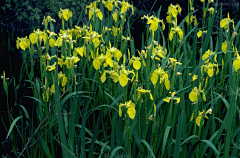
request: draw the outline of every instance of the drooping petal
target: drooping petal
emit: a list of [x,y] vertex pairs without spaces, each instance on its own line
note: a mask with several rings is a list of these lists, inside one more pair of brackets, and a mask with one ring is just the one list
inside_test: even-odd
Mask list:
[[136,60],[133,62],[133,67],[137,70],[139,70],[141,66],[141,62]]
[[171,98],[169,97],[165,98],[162,100],[166,102],[169,103]]
[[136,111],[134,107],[129,107],[131,108],[128,108],[127,112],[129,116],[133,121],[134,117],[135,119]]
[[158,76],[157,73],[153,72],[150,79],[152,82],[154,86],[155,86],[158,80]]
[[126,86],[128,82],[128,77],[126,75],[122,74],[119,76],[119,82],[122,87]]
[[93,65],[96,70],[98,70],[100,67],[101,63],[98,59],[94,59],[93,61]]
[[191,91],[189,95],[189,99],[193,102],[197,101],[198,97],[198,96],[197,92],[193,91]]
[[105,70],[101,77],[101,81],[103,84],[106,80],[106,73]]

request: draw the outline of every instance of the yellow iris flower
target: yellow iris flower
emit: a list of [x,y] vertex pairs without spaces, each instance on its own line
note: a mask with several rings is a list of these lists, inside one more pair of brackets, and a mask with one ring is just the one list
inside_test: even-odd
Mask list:
[[179,36],[181,41],[182,39],[183,41],[183,33],[182,29],[178,26],[175,28],[172,27],[170,31],[169,38],[170,42],[171,40],[172,42],[173,36],[176,32]]
[[133,120],[135,117],[136,113],[135,106],[135,105],[131,100],[129,101],[124,104],[120,103],[119,108],[119,116],[122,117],[122,109],[120,108],[125,107],[127,110],[128,116]]
[[[212,114],[212,110],[210,107],[210,109],[206,111],[207,110],[203,110],[201,113],[199,110],[199,114],[197,118],[196,119],[196,123],[199,127],[201,125],[201,121],[202,117],[204,117],[208,119],[207,114]],[[191,122],[193,119],[194,113],[192,113],[192,116],[190,120]],[[204,119],[203,122],[204,124]]]
[[154,86],[155,86],[158,80],[158,79],[160,75],[160,85],[163,81],[164,82],[166,89],[169,90],[170,88],[170,82],[168,78],[168,74],[160,67],[158,69],[154,70],[154,71],[151,76],[150,79],[152,82]]
[[128,83],[128,76],[129,74],[133,74],[132,81],[133,81],[135,75],[134,71],[132,71],[126,70],[123,66],[122,70],[120,70],[119,82],[122,87],[126,86]]
[[62,18],[66,20],[67,22],[69,18],[72,17],[72,12],[68,9],[62,9],[60,8],[59,14],[59,18],[62,19]]
[[142,17],[140,18],[142,19],[146,18],[148,20],[147,23],[148,24],[150,24],[150,28],[153,32],[157,30],[158,28],[158,23],[161,22],[162,24],[162,30],[165,30],[165,25],[163,21],[164,20],[160,20],[156,17],[152,16],[148,17],[148,14],[146,17],[145,15]]
[[176,100],[177,105],[180,101],[180,97],[175,97],[176,92],[168,92],[171,94],[170,97],[167,97],[162,100],[168,103],[171,101],[169,100]]
[[199,96],[201,92],[202,94],[203,100],[206,101],[206,97],[204,91],[205,90],[201,90],[201,84],[200,82],[198,90],[197,87],[194,87],[194,90],[193,88],[189,95],[189,99],[193,102],[196,102],[198,100],[198,96]]
[[238,53],[237,48],[236,49],[236,53],[237,57],[236,58],[233,62],[233,66],[235,71],[238,71],[240,68],[240,57]]
[[196,14],[195,16],[192,15],[191,17],[187,16],[186,19],[187,25],[191,24],[194,20],[194,26],[196,26],[197,22]]
[[220,28],[224,28],[227,29],[227,28],[231,22],[232,24],[233,22],[233,30],[235,30],[234,21],[230,19],[229,12],[228,14],[228,18],[225,18],[221,20],[220,24]]

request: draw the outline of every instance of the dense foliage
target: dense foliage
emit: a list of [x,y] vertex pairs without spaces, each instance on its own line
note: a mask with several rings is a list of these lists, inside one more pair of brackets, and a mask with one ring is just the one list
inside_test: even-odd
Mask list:
[[[112,0],[104,1],[100,0],[86,5],[80,15],[68,8],[60,8],[57,12],[58,17],[54,18],[50,15],[35,16],[40,10],[31,8],[33,16],[26,22],[34,28],[27,36],[16,38],[16,47],[22,54],[22,64],[19,71],[19,77],[7,75],[4,70],[2,74],[2,86],[9,125],[2,119],[4,127],[7,132],[6,140],[2,144],[11,144],[11,153],[6,153],[5,156],[50,157],[182,157],[239,157],[240,149],[240,102],[239,94],[240,55],[239,32],[240,22],[231,18],[231,13],[223,16],[222,6],[217,2],[200,0],[202,7],[201,11],[194,9],[194,1],[187,1],[186,16],[182,15],[183,9],[180,4],[169,4],[166,14],[161,12],[161,6],[157,12],[151,12],[140,16],[146,28],[140,32],[141,38],[140,47],[136,49],[136,44],[131,32],[132,21],[136,20],[134,7],[130,2]],[[23,96],[31,101],[31,108],[23,102],[18,102],[19,88],[23,84],[31,93]],[[59,6],[53,1],[47,1],[46,5],[54,8]],[[9,100],[11,86],[15,99]],[[86,22],[81,21],[83,14],[87,15]],[[200,11],[202,18],[197,18]],[[29,5],[28,2],[19,5]],[[41,22],[43,27],[38,27]]]

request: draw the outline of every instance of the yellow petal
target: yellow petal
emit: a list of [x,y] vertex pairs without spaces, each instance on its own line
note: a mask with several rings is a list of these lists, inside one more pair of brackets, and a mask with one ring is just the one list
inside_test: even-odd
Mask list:
[[104,71],[103,75],[101,77],[101,82],[104,83],[106,79],[106,72]]
[[[202,57],[202,59],[203,61],[209,57],[209,55],[205,53]],[[205,63],[209,62],[209,59],[205,61]]]
[[150,79],[152,82],[154,86],[155,86],[158,80],[158,76],[157,73],[153,72]]
[[122,55],[121,51],[116,51],[114,54],[114,59],[115,57],[118,62],[122,56]]
[[126,75],[122,74],[119,76],[119,82],[122,87],[126,86],[128,82],[128,77]]
[[112,78],[115,83],[118,82],[119,78],[119,77],[118,73],[114,72],[115,73],[112,73],[110,77]]
[[124,104],[120,104],[119,107],[119,116],[122,117],[122,112],[121,107],[125,105]]
[[93,65],[96,70],[98,70],[100,67],[101,63],[98,59],[94,59],[93,61]]
[[136,60],[133,62],[133,67],[137,70],[139,70],[141,66],[141,62]]
[[173,31],[171,30],[169,34],[169,40],[171,41],[173,39],[173,35],[174,35]]
[[202,116],[198,116],[196,119],[196,123],[199,127],[200,125]]
[[92,41],[94,44],[95,48],[97,48],[100,44],[100,42],[98,38],[94,38]]
[[63,13],[63,17],[67,22],[68,18],[68,13],[69,12],[65,11]]
[[193,91],[191,91],[191,93],[189,95],[189,99],[193,102],[197,101],[198,96],[197,98],[197,92]]
[[197,35],[199,39],[202,35],[203,34],[201,30],[199,30],[197,34]]
[[67,81],[67,77],[63,77],[62,81],[61,85],[62,83],[62,87],[64,87],[66,85]]
[[176,100],[177,105],[180,101],[180,97],[176,98],[173,99]]
[[206,101],[206,97],[204,91],[202,95],[203,95],[203,100]]
[[194,113],[193,111],[190,121],[194,120],[193,119]]
[[111,67],[113,67],[113,62],[111,58],[107,58],[106,61],[107,64]]
[[158,23],[154,21],[152,21],[150,27],[153,32],[157,30],[158,28]]
[[220,27],[222,28],[226,26],[226,20],[224,19],[222,19],[220,23]]
[[29,36],[29,38],[32,44],[35,44],[37,41],[37,35],[35,33],[31,33]]
[[150,97],[150,100],[154,100],[152,95],[150,91],[149,93]]
[[211,77],[213,76],[213,68],[209,68],[208,71],[208,76]]
[[20,48],[25,51],[28,46],[27,42],[25,41],[21,41],[20,44]]
[[178,12],[176,8],[173,8],[172,13],[172,15],[176,18],[178,14]]
[[112,15],[115,22],[117,22],[117,14],[115,13]]
[[54,39],[51,38],[49,41],[49,43],[50,47],[54,47],[54,43],[55,43]]
[[235,71],[239,71],[237,70],[240,69],[240,60],[237,59],[233,61],[233,66],[235,70]]
[[99,12],[97,13],[99,14],[97,14],[100,20],[104,19],[103,18],[103,15],[101,11]]
[[172,18],[171,20],[172,17],[170,15],[166,17],[166,19],[168,23],[172,23]]
[[129,107],[131,108],[128,108],[127,112],[129,116],[133,121],[134,117],[135,119],[136,111],[134,107]]
[[171,98],[169,97],[165,98],[162,100],[166,102],[169,103]]
[[165,80],[164,84],[165,84],[166,89],[169,90],[170,88],[170,81],[169,80]]
[[58,38],[54,45],[59,47],[62,46],[62,39],[63,38],[59,37]]

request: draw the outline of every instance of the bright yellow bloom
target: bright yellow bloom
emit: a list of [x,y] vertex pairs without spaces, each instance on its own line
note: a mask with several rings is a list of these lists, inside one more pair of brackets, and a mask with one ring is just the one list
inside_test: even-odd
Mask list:
[[56,22],[55,19],[53,19],[49,16],[48,15],[46,19],[44,15],[44,19],[42,23],[45,25],[52,21],[55,22]]
[[237,48],[236,49],[236,53],[237,57],[236,58],[233,62],[233,66],[235,71],[238,71],[240,68],[240,57],[238,53]]
[[103,1],[103,3],[108,10],[111,11],[112,11],[113,7],[113,2],[115,2],[115,0],[106,0],[108,1]]
[[47,71],[51,71],[56,69],[56,62],[52,65],[47,65],[46,70]]
[[134,12],[133,5],[131,5],[127,2],[124,1],[126,0],[121,1],[123,2],[117,1],[122,5],[121,9],[121,13],[126,13],[129,8],[133,9],[132,10],[132,15],[134,15]]
[[212,15],[214,11],[214,8],[212,7],[208,9],[209,13]]
[[[206,59],[210,56],[216,54],[215,52],[210,51],[210,49],[209,49],[203,54],[202,59],[204,61]],[[217,55],[214,56],[214,61],[217,62]],[[208,63],[210,59],[209,59],[204,62],[207,63]]]
[[180,101],[180,97],[177,97],[173,96],[177,93],[175,92],[168,92],[172,95],[169,97],[167,97],[162,100],[168,103],[171,101],[169,100],[176,100],[177,105]]
[[196,14],[195,16],[192,15],[191,17],[187,16],[186,19],[187,25],[191,24],[194,20],[194,26],[196,26],[197,22]]
[[221,45],[222,49],[222,52],[223,50],[225,55],[227,53],[224,51],[228,51],[227,43],[226,40],[222,43],[222,47]]
[[119,108],[119,116],[122,117],[122,111],[121,107],[125,107],[127,110],[128,116],[133,120],[135,117],[136,113],[135,106],[135,105],[131,100],[129,101],[124,104],[120,103]]
[[27,47],[28,48],[30,49],[30,40],[26,38],[28,37],[23,38],[19,38],[18,36],[16,43],[17,49],[19,49],[19,47],[23,50],[25,51]]
[[202,37],[203,33],[207,33],[207,29],[206,31],[199,30],[197,34],[198,39],[199,38]]
[[103,63],[104,63],[104,67],[108,67],[106,66],[110,65],[108,66],[113,67],[112,55],[110,53],[106,53],[106,55],[101,54],[100,56],[96,57],[93,61],[93,65],[96,70],[98,70]]
[[137,96],[138,96],[137,100],[139,100],[140,96],[143,94],[148,93],[150,96],[150,100],[154,100],[152,94],[151,95],[151,90],[147,90],[143,89],[140,87],[138,87],[137,92]]
[[65,59],[64,65],[66,65],[67,69],[71,69],[73,64],[78,62],[80,59],[77,57],[74,56],[70,57],[66,57],[66,61]]
[[228,18],[225,18],[221,20],[220,24],[220,28],[224,28],[227,29],[227,28],[231,22],[232,24],[233,22],[233,30],[235,30],[234,21],[230,19],[229,12],[228,14]]
[[142,17],[140,18],[142,19],[146,18],[148,20],[147,23],[148,24],[150,24],[150,28],[153,32],[157,30],[158,28],[158,23],[161,22],[162,24],[162,30],[165,30],[165,25],[163,21],[164,20],[159,20],[159,19],[153,16],[148,17],[148,14],[146,17],[145,15]]
[[178,62],[177,61],[177,60],[173,58],[169,58],[168,62],[172,64],[173,64],[175,70],[176,65],[182,65],[182,63]]
[[60,70],[60,73],[58,73],[58,86],[60,82],[62,86],[62,87],[66,87],[65,86],[67,82],[67,78],[65,74],[63,74]]
[[217,68],[216,75],[217,75],[219,71],[218,66],[218,64],[213,64],[210,62],[208,62],[208,63],[200,67],[202,68],[200,69],[204,68],[204,72],[208,74],[209,77],[212,77],[214,73],[214,69],[212,68],[216,67]]
[[119,82],[122,87],[126,86],[128,82],[128,76],[129,74],[133,74],[132,81],[133,81],[135,75],[134,71],[132,71],[126,70],[123,66],[122,70],[120,70]]
[[201,90],[201,84],[200,82],[198,90],[197,87],[194,87],[194,90],[193,88],[189,95],[189,99],[193,102],[196,102],[198,99],[198,94],[199,96],[201,92],[202,94],[203,100],[206,101],[206,97],[204,91],[205,90]]
[[106,74],[107,72],[110,76],[110,77],[114,82],[114,83],[118,82],[119,78],[119,74],[114,70],[108,71],[109,70],[105,70],[101,77],[101,80],[103,84],[106,80]]
[[[199,110],[199,114],[197,118],[196,119],[196,123],[199,127],[201,125],[201,121],[202,117],[204,117],[208,119],[207,114],[212,114],[212,110],[210,107],[210,109],[206,111],[207,110],[203,110],[201,113]],[[192,116],[190,120],[191,122],[193,119],[194,113],[192,113]],[[204,124],[204,119],[203,122]]]
[[56,54],[52,56],[48,55],[50,54],[44,54],[46,55],[42,55],[43,60],[47,60],[50,61],[52,59],[57,57]]
[[[165,47],[165,51],[161,45],[157,45],[159,46],[153,47],[152,52],[152,54],[151,59],[155,59],[160,61],[160,59],[161,58],[165,58],[166,53],[167,55],[167,50]],[[161,57],[159,58],[157,57]]]
[[78,53],[81,57],[84,57],[82,56],[86,54],[86,48],[84,45],[83,47],[79,47],[75,48],[73,53],[76,57]]
[[62,19],[62,18],[66,20],[67,22],[68,20],[68,19],[72,17],[72,12],[68,9],[62,9],[60,8],[59,14],[59,18]]
[[56,46],[61,47],[63,42],[63,41],[61,37],[57,37],[59,38],[55,41],[54,46]]
[[179,36],[181,41],[182,39],[183,41],[183,33],[182,29],[178,26],[175,28],[172,27],[170,31],[169,38],[170,42],[173,38],[173,36],[176,32]]
[[175,18],[177,18],[178,13],[181,14],[182,9],[178,4],[176,5],[169,4],[171,5],[168,7],[168,10],[167,15],[168,13],[167,19],[168,23],[171,23],[171,20],[170,20],[172,16]]
[[160,85],[163,81],[164,82],[166,89],[169,90],[170,88],[170,82],[168,78],[168,74],[160,67],[158,69],[154,70],[154,71],[151,76],[150,80],[151,80],[154,86],[155,86],[158,80],[159,75],[160,77]]
[[88,8],[89,8],[89,21],[95,13],[96,17],[98,17],[101,21],[103,19],[103,15],[101,11],[99,10],[101,9],[96,8],[96,3],[92,3],[88,6],[85,7]]
[[44,41],[44,45],[46,45],[47,38],[47,34],[43,31],[40,31],[40,29],[35,30],[37,31],[33,30],[35,31],[29,35],[29,38],[32,44],[35,44],[36,43],[38,47],[38,42],[42,43],[40,42]]
[[[192,82],[196,80],[197,80],[198,77],[195,73],[192,77],[192,81],[191,79]],[[191,74],[192,73],[188,74],[191,75]]]

